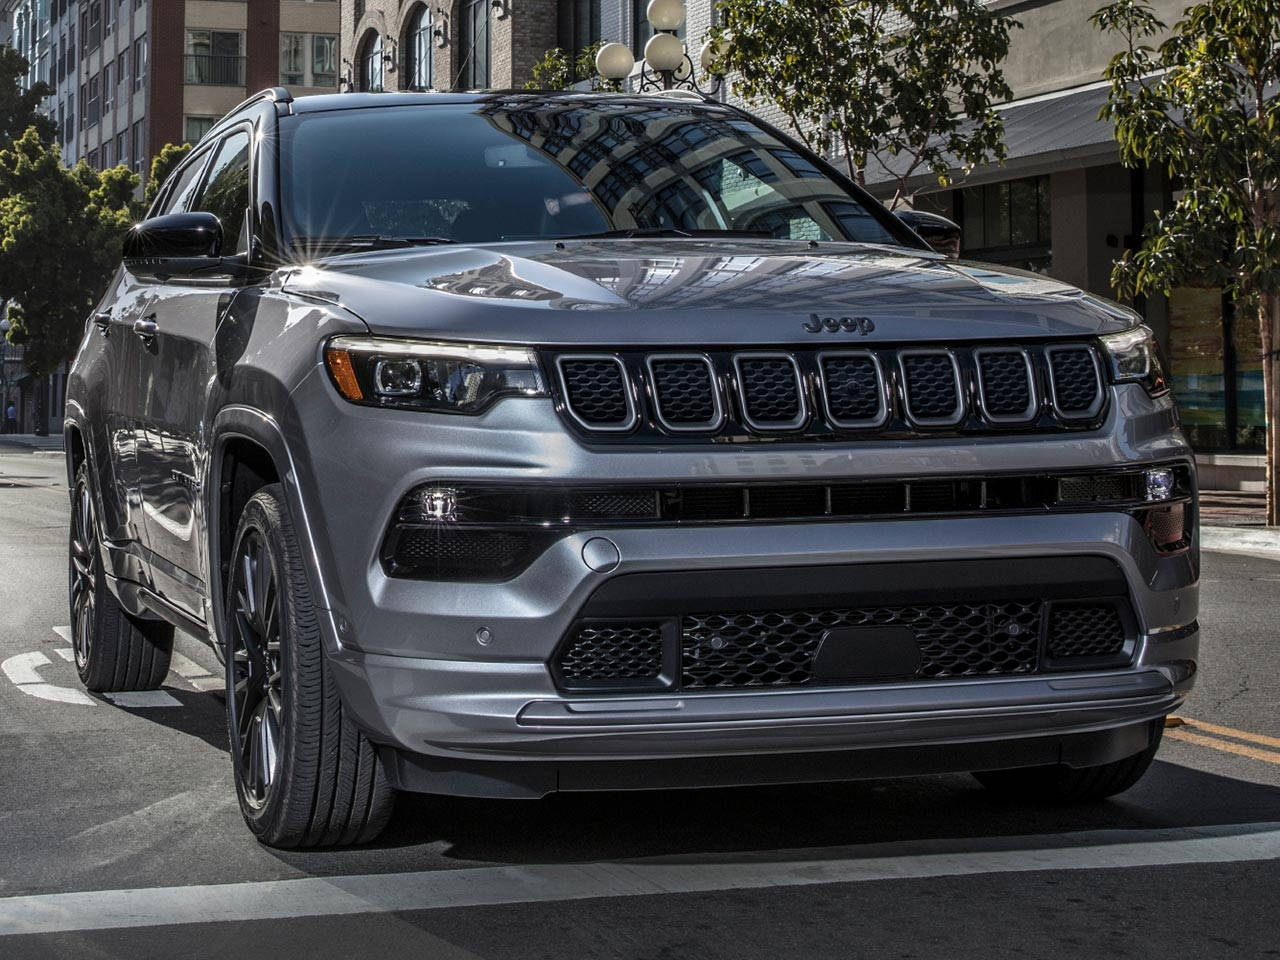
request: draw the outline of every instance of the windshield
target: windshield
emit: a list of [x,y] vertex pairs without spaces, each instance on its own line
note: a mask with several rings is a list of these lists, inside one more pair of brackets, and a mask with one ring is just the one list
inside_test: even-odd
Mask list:
[[828,176],[797,151],[730,110],[699,105],[570,98],[495,97],[480,102],[367,108],[305,114],[281,120],[280,145],[285,223],[296,249],[370,245],[406,240],[422,242],[486,242],[602,235],[743,235],[796,240],[846,240],[894,244],[910,243],[910,233]]

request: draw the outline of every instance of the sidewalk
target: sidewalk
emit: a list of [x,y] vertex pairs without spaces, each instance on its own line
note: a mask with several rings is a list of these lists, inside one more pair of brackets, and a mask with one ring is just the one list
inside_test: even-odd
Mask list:
[[49,452],[60,453],[64,451],[64,439],[62,435],[51,435],[42,437],[29,434],[8,434],[0,436],[0,452]]
[[1205,490],[1200,493],[1201,519],[1201,545],[1202,549],[1262,556],[1271,559],[1280,560],[1280,528],[1265,527],[1265,494],[1260,492],[1217,491]]

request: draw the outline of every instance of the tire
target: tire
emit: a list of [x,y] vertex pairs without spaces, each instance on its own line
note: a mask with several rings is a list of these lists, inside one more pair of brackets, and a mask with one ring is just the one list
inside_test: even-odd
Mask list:
[[1077,768],[1059,765],[973,773],[974,777],[989,790],[1015,799],[1037,802],[1061,802],[1078,803],[1099,801],[1123,792],[1134,786],[1147,771],[1161,743],[1164,723],[1162,718],[1155,722],[1151,743],[1141,752],[1113,762],[1091,767]]
[[318,619],[293,525],[279,484],[261,488],[244,507],[235,535],[225,597],[227,722],[237,794],[246,824],[260,841],[273,847],[332,846],[370,841],[382,831],[392,813],[395,795],[378,761],[377,750],[347,715],[323,649]]
[[99,541],[93,494],[87,461],[76,470],[68,546],[68,567],[72,644],[77,671],[86,689],[96,692],[111,692],[158,689],[168,675],[175,627],[165,622],[132,617],[123,607],[107,586]]

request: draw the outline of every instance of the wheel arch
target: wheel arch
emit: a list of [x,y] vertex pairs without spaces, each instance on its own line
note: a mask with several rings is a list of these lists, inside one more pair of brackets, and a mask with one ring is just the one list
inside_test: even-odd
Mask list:
[[329,610],[328,581],[323,572],[296,467],[283,431],[275,418],[255,408],[236,405],[223,408],[216,417],[212,428],[205,505],[210,607],[206,620],[219,653],[224,632],[223,609],[228,560],[241,511],[253,494],[266,485],[280,483],[303,555],[303,561],[318,608]]

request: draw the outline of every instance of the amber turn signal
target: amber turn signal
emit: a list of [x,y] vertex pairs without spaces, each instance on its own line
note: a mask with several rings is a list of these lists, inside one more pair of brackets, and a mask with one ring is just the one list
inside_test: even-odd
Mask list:
[[326,352],[326,362],[331,375],[336,386],[346,399],[350,401],[358,401],[364,398],[347,350],[331,347]]

